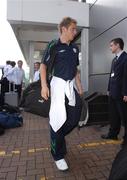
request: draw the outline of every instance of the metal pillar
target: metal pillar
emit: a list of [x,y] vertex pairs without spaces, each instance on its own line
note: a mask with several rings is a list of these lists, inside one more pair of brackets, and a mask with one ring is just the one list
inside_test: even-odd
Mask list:
[[81,64],[81,80],[83,87],[83,88],[85,92],[88,91],[88,77],[89,79],[88,74],[88,29],[84,29],[86,28],[82,29],[81,36],[81,59],[82,57]]

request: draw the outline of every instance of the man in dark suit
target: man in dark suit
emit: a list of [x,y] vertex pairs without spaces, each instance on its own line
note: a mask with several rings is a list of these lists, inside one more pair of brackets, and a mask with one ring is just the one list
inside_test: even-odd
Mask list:
[[100,136],[104,139],[112,139],[116,140],[118,139],[118,135],[120,131],[121,123],[123,124],[125,129],[125,133],[123,139],[123,145],[127,145],[127,54],[124,50],[123,52],[124,44],[124,43],[122,39],[121,38],[117,38],[110,41],[110,49],[113,54],[115,54],[115,57],[112,62],[111,70],[108,87],[109,95],[109,102],[110,118],[111,122],[110,123],[110,128],[108,134]]

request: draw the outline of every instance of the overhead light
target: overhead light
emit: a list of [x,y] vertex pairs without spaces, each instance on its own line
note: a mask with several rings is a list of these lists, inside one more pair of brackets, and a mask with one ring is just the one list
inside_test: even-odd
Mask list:
[[80,2],[86,2],[86,0],[77,0]]

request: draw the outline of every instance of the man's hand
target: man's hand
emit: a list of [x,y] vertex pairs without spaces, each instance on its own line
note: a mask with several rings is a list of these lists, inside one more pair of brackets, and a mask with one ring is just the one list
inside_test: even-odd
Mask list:
[[49,87],[48,89],[47,85],[43,85],[42,89],[41,90],[41,94],[42,98],[45,98],[43,99],[48,100],[49,96]]
[[78,93],[82,98],[83,94],[83,89],[81,88],[79,90],[78,88]]
[[83,89],[81,83],[80,77],[80,73],[78,69],[75,77],[75,81],[77,89],[79,95],[82,96],[83,94]]
[[41,91],[41,95],[44,100],[48,100],[49,96],[49,89],[47,85],[46,78],[46,70],[47,68],[45,64],[41,64],[40,69],[41,83],[41,87],[42,87]]
[[124,96],[123,99],[124,102],[127,102],[127,96]]

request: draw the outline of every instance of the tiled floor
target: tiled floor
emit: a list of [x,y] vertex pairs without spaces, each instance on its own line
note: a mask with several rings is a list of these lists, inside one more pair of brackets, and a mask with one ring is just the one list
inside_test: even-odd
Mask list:
[[66,159],[69,165],[69,171],[63,172],[58,171],[56,167],[50,154],[49,138],[48,119],[43,118],[39,116],[24,112],[23,114],[24,120],[24,126],[20,128],[6,130],[5,134],[2,136],[0,136],[0,180],[107,180],[109,175],[113,159],[120,148],[120,141],[103,141],[100,137],[100,135],[108,130],[108,127],[93,126],[89,127],[85,127],[80,130],[76,129],[72,132],[66,137],[68,153],[67,154]]

